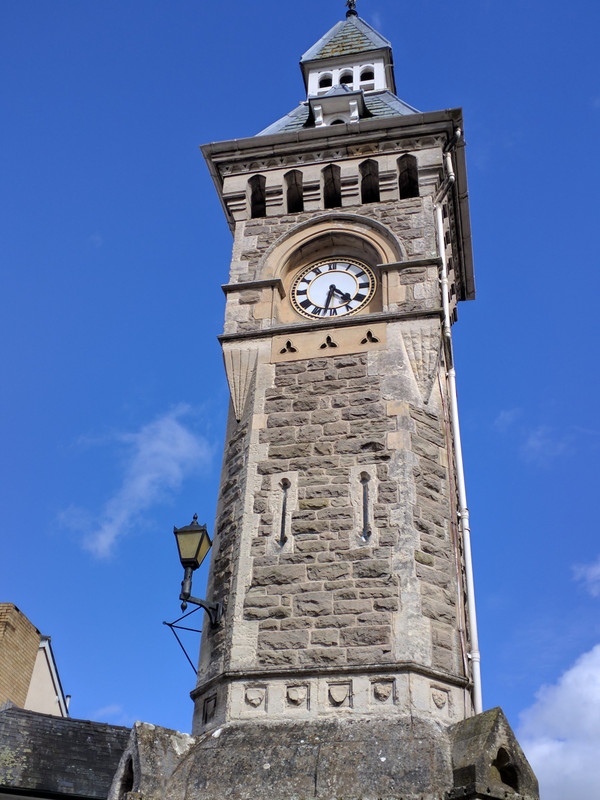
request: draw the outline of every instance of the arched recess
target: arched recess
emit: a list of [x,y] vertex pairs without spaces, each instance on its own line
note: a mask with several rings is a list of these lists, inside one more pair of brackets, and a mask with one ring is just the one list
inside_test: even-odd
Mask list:
[[403,199],[419,197],[419,189],[417,159],[414,156],[407,154],[398,159],[399,198]]
[[284,175],[285,185],[286,207],[287,213],[298,213],[304,211],[303,190],[303,176],[301,171],[297,170],[292,170]]
[[[401,242],[389,228],[378,221],[356,214],[339,212],[325,214],[297,225],[274,242],[261,259],[257,271],[257,276],[261,279],[279,278],[284,280],[294,259],[312,252],[313,243],[318,237],[329,253],[339,242],[338,235],[354,237],[358,250],[354,254],[359,260],[365,247],[368,258],[372,255],[375,260],[372,266],[380,264],[394,263],[406,260],[406,252]],[[327,237],[326,242],[321,237]]]
[[118,796],[119,800],[123,800],[127,794],[133,791],[134,785],[134,777],[133,762],[131,757],[129,757],[123,770],[119,784],[119,791]]
[[[325,215],[297,226],[290,232],[281,237],[264,255],[258,270],[261,279],[277,278],[282,280],[285,298],[289,298],[289,291],[295,275],[305,266],[318,260],[332,258],[353,258],[377,270],[379,265],[405,260],[406,255],[399,241],[387,227],[377,221],[353,214],[338,213]],[[277,305],[277,317],[280,322],[294,322],[299,320],[287,299]],[[371,311],[381,310],[383,297],[377,291],[370,306]]]
[[361,163],[359,168],[360,176],[360,182],[361,202],[365,203],[380,202],[379,172],[379,166],[376,160],[370,159]]
[[[330,164],[322,169],[322,185],[324,209],[330,209],[342,206],[341,191],[341,172],[340,167],[334,164]],[[344,122],[340,119],[339,123],[338,124]]]
[[248,182],[248,197],[250,209],[250,218],[260,218],[266,216],[266,178],[262,175],[253,175]]
[[491,776],[495,779],[508,786],[516,792],[519,792],[519,774],[517,769],[513,763],[508,752],[504,747],[500,747],[496,757],[491,766]]

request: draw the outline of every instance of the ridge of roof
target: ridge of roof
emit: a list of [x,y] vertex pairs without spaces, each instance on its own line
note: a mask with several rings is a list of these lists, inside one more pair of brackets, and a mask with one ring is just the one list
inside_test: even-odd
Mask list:
[[301,56],[300,63],[354,53],[365,52],[385,48],[391,48],[391,43],[360,17],[352,15],[337,23],[308,50]]

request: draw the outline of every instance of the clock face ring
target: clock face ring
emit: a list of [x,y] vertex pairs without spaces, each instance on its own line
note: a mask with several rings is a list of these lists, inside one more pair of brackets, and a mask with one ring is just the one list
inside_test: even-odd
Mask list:
[[292,285],[290,296],[292,305],[297,312],[312,319],[330,319],[356,313],[365,307],[373,297],[376,287],[376,278],[371,268],[361,262],[347,258],[333,258],[329,260],[316,262],[304,268],[297,276]]

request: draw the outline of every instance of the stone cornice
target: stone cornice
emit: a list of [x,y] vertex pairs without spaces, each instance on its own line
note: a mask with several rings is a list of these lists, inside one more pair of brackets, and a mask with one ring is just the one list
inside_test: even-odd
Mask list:
[[275,279],[269,279],[253,281],[242,282],[230,284],[223,284],[221,287],[225,295],[234,292],[248,290],[258,290],[264,288],[276,288],[281,298],[285,297],[285,292],[282,281],[277,278]]
[[439,307],[431,309],[421,309],[402,312],[378,312],[355,317],[336,319],[334,323],[329,320],[315,320],[314,322],[296,323],[285,325],[277,325],[264,329],[234,333],[221,334],[217,338],[222,343],[228,342],[270,338],[276,335],[290,335],[307,331],[337,329],[342,327],[363,326],[368,326],[375,323],[437,317],[441,319],[443,315],[443,309]]
[[287,666],[283,668],[249,670],[226,670],[190,692],[190,697],[194,699],[210,690],[214,685],[223,681],[248,681],[274,679],[296,680],[300,678],[312,678],[343,675],[385,675],[412,672],[423,676],[462,688],[470,686],[470,682],[467,678],[424,666],[410,661],[367,665],[345,665],[313,667],[295,667]]

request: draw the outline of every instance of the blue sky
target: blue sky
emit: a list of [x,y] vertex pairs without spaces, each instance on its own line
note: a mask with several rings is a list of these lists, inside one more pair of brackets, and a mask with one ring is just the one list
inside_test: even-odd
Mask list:
[[[138,719],[186,731],[191,727],[193,673],[163,621],[177,617],[180,573],[171,527],[188,524],[195,512],[212,527],[228,398],[219,346],[231,237],[197,145],[205,142],[252,135],[294,107],[303,96],[298,57],[344,14],[343,0],[212,4],[150,0],[0,0],[0,165],[2,180],[0,231],[2,379],[0,424],[2,439],[0,600],[15,602],[52,641],[73,716],[129,724]],[[451,5],[434,0],[408,5],[387,0],[361,0],[358,12],[393,43],[399,97],[421,110],[464,107],[478,299],[462,306],[454,331],[474,554],[486,707],[502,705],[541,777],[546,800],[575,796],[590,800],[600,793],[594,759],[600,745],[600,549],[597,507],[600,446],[597,299],[600,295],[597,248],[600,98],[597,40],[600,13],[587,2],[467,0]]]

